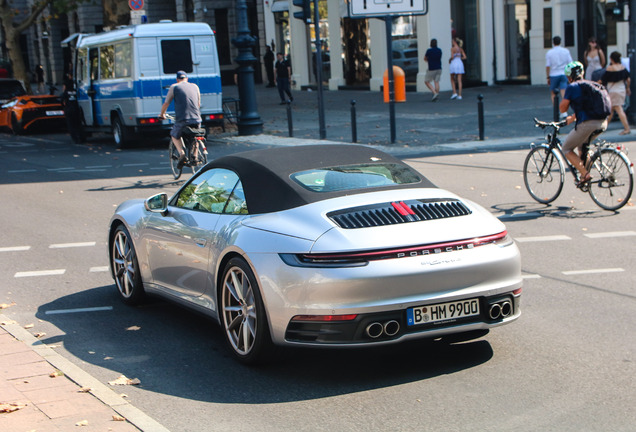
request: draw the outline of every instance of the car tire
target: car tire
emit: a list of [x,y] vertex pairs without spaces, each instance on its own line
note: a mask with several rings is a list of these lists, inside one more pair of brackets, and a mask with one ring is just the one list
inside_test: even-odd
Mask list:
[[140,269],[133,242],[129,232],[124,225],[118,225],[112,233],[110,255],[111,267],[116,286],[121,299],[125,304],[134,305],[141,303],[145,297],[145,293],[140,273]]
[[24,132],[24,130],[21,121],[18,120],[16,114],[12,112],[11,119],[11,127],[14,134],[20,134]]
[[248,264],[242,258],[232,258],[227,264],[224,269],[219,290],[219,314],[224,336],[232,353],[237,360],[244,364],[255,364],[263,362],[268,356],[272,344],[266,314],[259,287],[256,279]]
[[112,130],[113,138],[116,148],[123,149],[127,147],[130,142],[132,137],[132,133],[129,128],[125,126],[119,115],[114,114],[112,120]]

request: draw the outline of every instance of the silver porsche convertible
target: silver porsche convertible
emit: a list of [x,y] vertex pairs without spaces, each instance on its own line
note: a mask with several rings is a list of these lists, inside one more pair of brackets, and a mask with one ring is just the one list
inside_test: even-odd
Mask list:
[[439,188],[409,166],[387,154],[368,147],[349,145],[317,145],[251,151],[219,158],[207,164],[171,197],[163,193],[144,200],[128,200],[118,207],[109,225],[109,249],[111,270],[120,297],[128,304],[139,304],[146,294],[155,294],[203,312],[219,322],[231,351],[240,362],[253,363],[262,360],[274,345],[345,347],[390,344],[421,338],[459,337],[511,322],[520,316],[519,304],[522,287],[519,251],[502,223],[479,205]]

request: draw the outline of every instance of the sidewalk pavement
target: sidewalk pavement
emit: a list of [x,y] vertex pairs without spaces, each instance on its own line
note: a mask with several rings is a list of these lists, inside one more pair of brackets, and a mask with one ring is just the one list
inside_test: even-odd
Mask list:
[[0,432],[39,432],[94,431],[133,432],[146,431],[167,432],[167,429],[130,404],[125,399],[44,344],[17,323],[0,313]]
[[[501,85],[463,89],[463,100],[450,100],[451,92],[442,92],[438,100],[433,103],[430,93],[406,92],[406,102],[395,104],[396,122],[396,143],[390,143],[389,105],[383,102],[383,93],[363,90],[323,91],[325,118],[326,142],[352,143],[352,130],[351,101],[356,100],[357,143],[375,146],[394,155],[406,157],[420,155],[502,150],[524,148],[529,148],[530,143],[543,140],[543,132],[534,126],[533,117],[549,122],[554,117],[548,86],[514,85]],[[237,136],[237,130],[230,130],[224,134],[212,134],[210,140],[227,143],[239,142],[274,146],[307,143],[326,143],[320,139],[317,91],[292,91],[294,100],[290,105],[293,128],[293,139],[289,139],[287,107],[281,104],[277,88],[268,88],[264,85],[256,85],[257,112],[263,122],[263,134],[251,136]],[[617,121],[610,123],[608,130],[601,138],[614,141],[632,141],[636,135],[636,131],[630,135],[618,136],[623,126]],[[478,98],[483,95],[484,121],[484,140],[479,140]],[[223,96],[238,98],[237,86],[228,86],[223,88]],[[572,125],[563,129],[563,136],[573,129]]]

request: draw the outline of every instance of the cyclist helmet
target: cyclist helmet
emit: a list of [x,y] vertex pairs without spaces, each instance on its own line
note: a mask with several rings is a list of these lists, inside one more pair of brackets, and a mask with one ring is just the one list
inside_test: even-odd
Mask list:
[[582,76],[584,72],[584,66],[578,61],[575,61],[568,63],[565,68],[565,75],[570,78],[575,79]]

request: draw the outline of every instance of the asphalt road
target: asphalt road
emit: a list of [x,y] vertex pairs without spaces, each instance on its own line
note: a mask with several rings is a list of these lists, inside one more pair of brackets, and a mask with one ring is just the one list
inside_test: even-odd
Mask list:
[[[117,152],[106,138],[85,146],[72,145],[63,135],[0,136],[0,195],[2,199],[0,250],[0,303],[16,303],[2,312],[23,325],[34,324],[31,333],[44,332],[43,341],[105,384],[122,374],[142,381],[140,386],[122,388],[129,401],[172,431],[420,431],[424,430],[553,431],[633,431],[636,420],[636,321],[633,317],[636,310],[636,207],[630,205],[618,213],[604,212],[569,182],[553,207],[533,203],[524,188],[521,173],[525,150],[406,159],[436,184],[480,203],[504,221],[521,249],[525,282],[522,301],[523,315],[517,322],[494,330],[482,339],[458,344],[421,343],[389,348],[346,351],[280,350],[275,362],[258,368],[246,368],[233,361],[223,345],[220,329],[211,321],[160,300],[135,309],[120,303],[107,268],[107,224],[116,205],[125,199],[146,197],[161,191],[174,192],[182,182],[172,180],[162,144]],[[240,150],[236,145],[213,144],[208,148],[213,156]]]

